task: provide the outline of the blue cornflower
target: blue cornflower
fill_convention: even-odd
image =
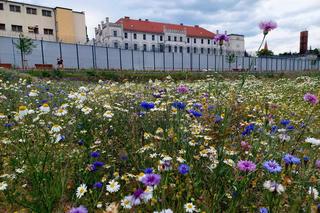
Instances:
[[[102,188],[103,184],[100,182],[96,182],[93,186],[93,188]]]
[[[263,207],[259,209],[259,213],[268,213],[268,209],[264,207]]]
[[[290,154],[286,154],[283,158],[283,160],[284,160],[286,164],[300,164],[301,160],[300,162],[300,159]]]
[[[215,115],[215,123],[218,123],[222,121],[224,119],[219,115]]]
[[[5,123],[4,126],[5,127],[9,128],[13,126],[15,124],[11,123]]]
[[[188,172],[189,174],[190,167],[186,164],[182,164],[178,167],[178,171],[183,175],[187,174]]]
[[[274,126],[271,127],[271,129],[270,133],[273,134],[277,132],[278,128],[275,124]]]
[[[90,156],[94,158],[98,158],[100,156],[100,152],[96,151],[95,152],[91,152]]]
[[[290,126],[287,126],[287,130],[294,130],[296,128],[292,125],[288,125]]]
[[[99,161],[95,161],[93,164],[94,167],[101,167],[105,164],[104,163]]]
[[[275,160],[270,160],[268,161],[267,161],[263,163],[263,167],[271,173],[277,173],[281,172],[282,168]]]
[[[84,140],[82,139],[81,138],[78,142],[78,143],[80,146],[84,144]]]
[[[150,109],[154,108],[155,104],[151,102],[149,102],[144,101],[140,103],[140,106],[146,110],[150,110]]]
[[[151,168],[146,168],[144,171],[145,174],[152,174],[153,173],[153,169]]]
[[[200,103],[196,103],[192,105],[196,108],[201,108],[202,106],[202,104]]]
[[[250,124],[249,125],[245,127],[245,129],[242,133],[243,136],[251,134],[254,130],[255,126],[256,125],[252,123]]]
[[[176,101],[176,103],[175,101],[172,105],[173,107],[178,109],[181,110],[185,109],[186,105],[185,103]]]
[[[191,109],[192,110],[187,111],[195,117],[201,117],[202,115],[202,113]]]
[[[280,125],[281,124],[285,126],[286,126],[290,124],[290,120],[286,119],[284,119],[280,121]]]

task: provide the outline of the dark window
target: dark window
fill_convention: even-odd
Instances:
[[[208,40],[208,44],[212,43],[211,42],[209,38]]]
[[[196,43],[196,38],[194,38],[194,43]]]
[[[116,37],[117,37],[117,31],[113,31],[113,36]]]
[[[168,41],[171,41],[171,36],[168,36]]]
[[[118,46],[118,42],[115,42],[114,44],[114,48],[118,48],[119,44]]]
[[[204,48],[201,48],[201,54],[205,53],[204,52]]]
[[[137,34],[135,32],[133,35],[134,39],[137,39]]]
[[[179,48],[179,52],[182,53],[183,51],[183,47],[181,45]]]
[[[177,46],[174,47],[174,52],[177,52]]]
[[[155,38],[155,35],[152,35],[152,39],[154,42]]]
[[[160,41],[163,41],[163,36],[161,34],[160,39]]]
[[[143,34],[143,40],[146,40],[146,34]]]
[[[39,34],[39,28],[37,27],[30,27],[29,25],[28,30],[29,33]]]
[[[0,3],[0,10],[3,10],[3,3]]]
[[[190,38],[187,38],[187,43],[190,43]]]
[[[152,45],[152,51],[155,51],[155,45]]]
[[[205,43],[204,42],[204,39],[201,39],[201,44]]]
[[[52,16],[52,12],[48,10],[42,10],[42,15],[44,16],[51,17]]]
[[[5,24],[1,23],[0,24],[0,30],[5,30]]]
[[[21,12],[21,7],[16,5],[10,5],[10,11],[15,12]]]
[[[128,33],[126,31],[124,34],[125,39],[126,38],[128,38]]]
[[[134,50],[137,50],[138,49],[138,45],[136,44],[134,44]]]
[[[214,53],[216,56],[216,49],[214,47]]]
[[[164,52],[164,45],[162,44],[160,44],[160,52]]]
[[[174,37],[174,41],[177,41],[177,37],[175,35]]]
[[[145,44],[143,44],[143,50],[146,51],[147,51],[147,45]]]
[[[12,25],[12,31],[15,32],[22,32],[23,31],[22,26],[18,25]]]
[[[184,41],[183,40],[182,36],[181,38],[180,36],[180,42]]]
[[[190,53],[190,47],[187,47],[187,53]]]
[[[27,14],[32,14],[36,15],[37,13],[37,9],[28,7],[26,9]]]
[[[128,43],[125,43],[125,49],[128,49]]]
[[[216,41],[214,41],[214,45],[216,45]]]
[[[194,47],[194,53],[197,53],[197,49],[198,48]]]
[[[208,54],[210,54],[210,48],[208,48],[207,51]]]
[[[168,46],[168,52],[171,52],[171,46]]]
[[[53,29],[50,29],[44,28],[44,34],[47,35],[53,35]]]

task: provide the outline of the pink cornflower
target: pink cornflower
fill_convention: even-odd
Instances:
[[[177,88],[177,92],[183,94],[184,94],[189,92],[189,88],[185,85],[181,85]]]
[[[320,169],[320,160],[316,160],[315,165],[316,168],[319,169]]]
[[[240,171],[249,172],[253,171],[257,168],[256,167],[255,163],[251,162],[253,161],[241,160],[237,163],[237,167]]]
[[[249,151],[251,149],[251,145],[249,143],[245,141],[241,141],[241,148],[245,151]]]
[[[277,27],[277,23],[272,21],[262,21],[264,22],[260,22],[259,26],[262,31],[263,29],[263,33],[266,35],[272,30],[276,29]]]
[[[307,102],[311,103],[312,105],[316,105],[319,101],[317,97],[317,96],[314,95],[310,93],[306,93],[304,96],[304,100]]]

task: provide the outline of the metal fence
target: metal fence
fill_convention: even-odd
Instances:
[[[31,68],[38,64],[52,64],[55,68],[57,63],[57,58],[63,57],[64,63],[64,67],[72,69],[89,69],[87,68],[102,69],[133,70],[166,70],[217,71],[238,70],[247,69],[251,66],[252,70],[261,71],[292,71],[315,70],[320,70],[320,61],[301,58],[267,57],[244,57],[236,56],[232,62],[228,61],[226,55],[204,54],[182,53],[141,51],[137,51],[90,45],[71,44],[56,42],[34,40],[35,47],[30,55],[27,55],[27,66]],[[18,68],[21,67],[21,52],[14,46],[18,39],[0,36],[0,63],[8,63]]]

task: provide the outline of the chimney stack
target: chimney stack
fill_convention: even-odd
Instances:
[[[216,30],[216,34],[219,34],[219,30]]]
[[[200,27],[198,26],[200,25],[195,25],[196,28]]]
[[[109,22],[109,17],[106,17],[106,24],[110,23]]]
[[[227,34],[227,31],[225,29],[225,34]]]
[[[130,19],[130,17],[129,16],[125,16],[124,19]]]

